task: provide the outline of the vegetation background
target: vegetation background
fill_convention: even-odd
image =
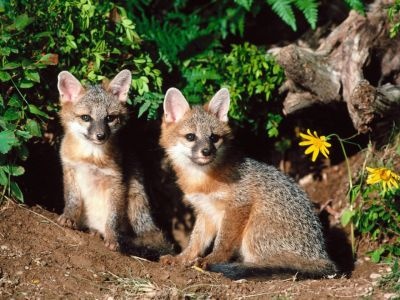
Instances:
[[[296,166],[286,170],[298,179],[311,171],[317,174],[325,165],[339,163],[345,160],[339,144],[333,146],[330,160],[319,159],[316,164],[311,164],[298,146],[298,133],[310,128],[326,134],[334,132],[341,136],[352,136],[355,132],[341,105],[327,108],[319,108],[288,118],[282,115],[282,95],[278,91],[284,81],[284,71],[275,61],[268,49],[295,41],[320,26],[332,26],[341,22],[352,8],[363,15],[367,4],[360,0],[335,1],[342,10],[330,17],[329,1],[303,0],[241,0],[195,1],[180,0],[166,1],[144,0],[115,1],[75,0],[68,1],[58,0],[0,0],[0,203],[10,198],[22,202],[30,198],[28,183],[30,168],[38,165],[29,161],[30,152],[37,151],[37,144],[50,146],[52,155],[57,156],[57,149],[61,134],[56,113],[59,109],[56,76],[61,70],[68,70],[84,82],[96,83],[113,76],[120,70],[126,68],[132,70],[133,78],[129,103],[132,110],[132,116],[146,126],[160,119],[164,92],[171,86],[181,89],[192,104],[205,103],[220,87],[227,87],[233,96],[229,115],[243,149],[251,155],[275,164],[293,158]],[[353,224],[357,239],[371,239],[371,258],[377,262],[384,260],[395,261],[400,255],[400,243],[399,188],[384,194],[380,187],[366,185],[366,172],[361,168],[352,172],[354,184],[349,191],[349,208],[342,220],[344,225]],[[368,163],[395,169],[400,153],[398,129],[394,127],[389,142],[378,150],[367,135],[359,136],[345,150],[348,157],[362,150],[368,155]],[[400,10],[400,2],[395,0],[387,14],[393,22],[390,35],[396,39],[400,25],[394,21]],[[342,123],[333,123],[332,113],[340,116]],[[400,275],[396,267],[393,272]]]

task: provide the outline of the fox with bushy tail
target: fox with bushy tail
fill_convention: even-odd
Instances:
[[[272,277],[281,274],[296,274],[307,277],[321,277],[335,274],[337,270],[327,253],[320,223],[307,196],[294,181],[273,167],[242,156],[231,145],[233,137],[228,121],[230,98],[228,90],[224,88],[218,91],[208,104],[190,107],[186,99],[178,89],[172,88],[167,91],[164,101],[164,112],[160,142],[177,176],[177,182],[184,194],[185,199],[194,207],[196,219],[188,246],[177,256],[168,255],[161,257],[161,263],[168,264],[196,265],[209,270],[220,272],[231,278],[267,276]],[[230,263],[235,256],[240,262]],[[212,246],[211,253],[205,252]]]
[[[60,152],[63,170],[65,208],[58,221],[61,225],[76,229],[87,229],[92,232],[100,234],[104,239],[106,246],[113,250],[120,249],[121,243],[131,232],[135,237],[136,245],[145,246],[146,241],[154,241],[160,245],[164,243],[163,235],[154,223],[151,216],[149,202],[144,186],[142,173],[137,159],[126,149],[124,141],[130,138],[122,135],[122,130],[128,118],[128,113],[126,102],[131,81],[131,72],[127,70],[122,70],[110,81],[104,81],[102,85],[84,86],[69,72],[63,70],[58,76],[58,88],[60,95],[61,108],[60,116],[64,131]]]

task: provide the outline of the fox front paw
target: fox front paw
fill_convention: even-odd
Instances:
[[[210,265],[223,262],[224,260],[221,259],[221,260],[214,256],[209,255],[209,256],[204,257],[200,257],[195,260],[194,265],[204,270],[206,270],[208,269]]]
[[[160,257],[159,262],[164,265],[169,265],[174,266],[179,264],[178,260],[176,256],[173,256],[168,254]]]
[[[207,270],[210,264],[206,258],[197,258],[194,264],[195,266],[200,268],[204,270]]]
[[[58,224],[65,227],[73,229],[77,229],[77,226],[76,221],[75,221],[72,219],[67,217],[63,214],[59,216],[57,220]]]
[[[175,266],[181,265],[186,267],[191,266],[194,264],[194,260],[192,260],[188,259],[183,256],[179,255],[175,256],[169,255],[163,255],[165,256],[161,256],[159,261],[160,261],[161,264]]]
[[[120,246],[118,242],[113,240],[105,240],[105,246],[108,248],[112,251],[118,251],[120,248]]]

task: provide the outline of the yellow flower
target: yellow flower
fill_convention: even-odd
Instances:
[[[309,146],[305,151],[305,155],[312,153],[312,161],[314,162],[316,159],[320,151],[326,158],[328,158],[329,150],[326,148],[331,147],[331,144],[327,142],[328,138],[324,136],[317,137],[319,136],[317,134],[314,130],[313,135],[310,130],[311,129],[307,129],[307,134],[300,133],[300,136],[305,140],[299,143],[300,146]]]
[[[371,174],[369,174],[367,180],[367,184],[372,184],[381,183],[384,191],[385,193],[387,189],[393,189],[394,186],[397,190],[398,186],[399,188],[398,181],[400,181],[400,176],[391,170],[383,167],[381,168],[374,168],[366,167],[367,171]]]

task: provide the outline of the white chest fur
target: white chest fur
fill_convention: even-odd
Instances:
[[[221,202],[222,199],[225,198],[226,194],[221,192],[216,192],[214,193],[205,194],[203,193],[194,193],[185,195],[186,198],[196,210],[200,211],[203,214],[207,216],[209,220],[211,220],[219,230],[225,211],[223,205]]]
[[[106,223],[110,212],[111,191],[113,182],[111,174],[111,170],[106,169],[104,170],[93,167],[89,165],[83,164],[75,167],[75,175],[76,183],[78,186],[83,203],[83,221],[89,229],[93,229],[104,235]]]

